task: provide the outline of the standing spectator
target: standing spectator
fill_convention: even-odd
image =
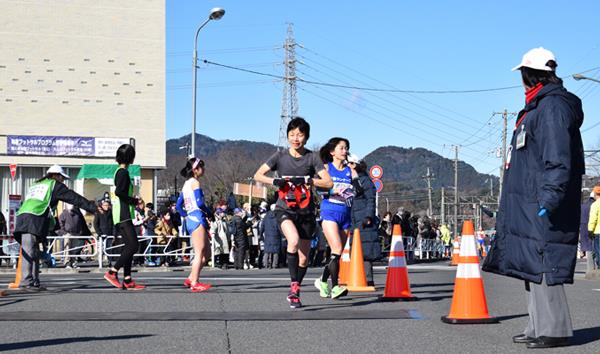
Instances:
[[[351,210],[352,220],[352,229],[358,228],[360,232],[363,251],[364,265],[368,286],[374,286],[372,262],[381,258],[381,249],[377,230],[379,225],[375,212],[375,187],[367,173],[368,167],[365,161],[355,156],[351,155],[348,159],[349,166],[354,167],[359,179],[353,180],[354,188],[356,192]]]
[[[582,203],[581,208],[581,213],[580,232],[579,236],[580,240],[580,249],[583,255],[586,259],[587,267],[587,271],[592,271],[595,267],[594,255],[593,253],[592,238],[593,234],[590,234],[588,230],[588,224],[590,216],[590,211],[592,203],[596,200],[595,196],[600,194],[600,186],[594,186],[589,198]]]
[[[144,233],[143,235],[147,237],[145,244],[151,250],[155,249],[156,240],[154,236],[156,236],[155,230],[158,219],[155,212],[153,203],[146,203],[144,211],[144,220],[143,227]],[[155,259],[151,256],[147,256],[145,262],[146,266],[157,266]]]
[[[8,235],[7,234],[7,225],[6,220],[2,212],[0,210],[0,236]],[[3,241],[1,236],[0,238],[0,256],[5,256],[2,245]],[[1,267],[2,263],[3,258],[0,258],[0,265]]]
[[[75,256],[81,252],[81,249],[75,249],[84,242],[82,239],[73,238],[70,236],[90,236],[91,234],[83,215],[79,209],[80,208],[74,208],[73,205],[65,203],[65,208],[59,217],[60,233],[64,238],[65,255],[63,261],[63,265],[67,268],[79,268],[76,261],[77,260]]]
[[[214,245],[215,263],[223,269],[227,269],[228,260],[230,251],[228,226],[224,209],[218,207],[215,212],[215,221],[211,223],[210,230]]]
[[[600,269],[600,202],[597,201],[600,200],[600,193],[597,193],[596,192],[596,187],[594,187],[593,196],[594,202],[591,204],[588,218],[589,218],[587,230],[588,230],[588,235],[591,236],[592,242],[592,248],[593,252],[594,264],[596,269]],[[600,192],[600,188],[597,190]]]
[[[281,247],[281,241],[282,237],[276,217],[274,213],[275,208],[275,204],[272,204],[261,224],[261,228],[260,233],[264,241],[264,249],[263,266],[268,269],[273,268],[278,268],[279,260],[279,254]]]
[[[0,210],[0,235],[6,235],[8,234],[7,225],[7,223],[4,215]]]
[[[113,243],[113,238],[107,238],[107,236],[115,236],[113,219],[111,207],[109,200],[103,199],[97,213],[96,214],[93,221],[93,227],[98,237],[97,241],[100,248],[104,242],[106,248],[110,248]]]
[[[446,224],[442,224],[440,227],[441,237],[444,247],[444,257],[450,257],[451,255],[451,250],[452,242],[450,230]]]
[[[234,263],[235,269],[244,269],[245,264],[246,253],[247,255],[249,247],[248,228],[248,224],[244,220],[245,214],[244,210],[239,208],[234,208],[234,214],[232,219],[232,223],[235,229],[231,231],[233,234],[235,248],[234,259]]]
[[[554,54],[543,48],[534,48],[524,55],[521,63],[513,70],[520,70],[522,82],[525,87],[525,107],[519,114],[506,158],[501,200],[498,212],[495,239],[484,263],[484,270],[524,280],[526,288],[529,292],[529,322],[522,334],[512,337],[515,343],[527,343],[527,348],[544,348],[566,346],[573,335],[571,318],[563,284],[573,283],[577,254],[577,237],[580,219],[581,185],[585,167],[582,141],[579,129],[583,121],[583,112],[580,99],[565,89],[555,71],[557,64]]]
[[[157,248],[158,253],[166,253],[172,249],[174,244],[173,239],[177,239],[178,233],[178,229],[172,224],[171,214],[166,210],[160,213],[160,216],[156,225],[154,231],[157,236],[156,240],[156,244],[162,247]],[[159,256],[156,261],[156,265],[170,265],[174,260],[170,257],[165,257]]]

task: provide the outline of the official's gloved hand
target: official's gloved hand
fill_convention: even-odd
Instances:
[[[283,188],[287,183],[288,182],[284,179],[280,178],[277,178],[273,179],[273,185],[279,187],[279,188]]]
[[[541,206],[538,212],[538,216],[542,217],[547,216],[547,209],[546,209],[542,207]]]

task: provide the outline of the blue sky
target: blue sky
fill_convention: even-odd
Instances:
[[[297,48],[297,75],[306,80],[362,87],[410,90],[464,90],[498,88],[520,85],[520,75],[509,70],[519,63],[523,54],[533,47],[542,46],[553,51],[557,57],[559,77],[597,68],[584,74],[600,80],[600,36],[597,27],[600,1],[369,1],[203,1],[167,0],[166,34],[167,86],[167,138],[179,137],[191,131],[192,54],[195,29],[203,22],[211,8],[219,6],[227,10],[223,19],[209,23],[199,34],[199,58],[278,76],[283,76],[283,48],[288,23],[293,23],[296,40],[303,48]],[[357,89],[333,88],[298,82],[299,114],[310,122],[312,128],[309,146],[326,142],[331,136],[342,136],[350,139],[352,152],[364,156],[379,146],[424,147],[446,157],[453,157],[452,144],[461,144],[459,158],[473,165],[479,172],[498,174],[499,159],[493,151],[500,146],[501,118],[491,114],[506,109],[517,113],[524,104],[523,88],[489,92],[456,94],[417,94],[370,92]],[[197,131],[219,140],[240,139],[277,143],[281,108],[282,82],[274,78],[201,64],[198,73]],[[599,147],[600,113],[600,83],[567,79],[564,86],[582,98],[586,115],[582,130],[586,148]]]

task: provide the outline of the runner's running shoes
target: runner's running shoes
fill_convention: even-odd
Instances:
[[[120,288],[122,288],[122,286],[118,279],[118,277],[116,273],[115,274],[111,274],[111,273],[107,271],[104,275],[104,279],[108,281],[109,283],[115,287]]]
[[[324,282],[319,278],[317,278],[314,283],[315,287],[319,290],[320,297],[325,298],[329,298],[331,295],[331,290],[329,286],[328,282]]]
[[[145,285],[136,283],[134,280],[130,280],[129,282],[124,281],[122,284],[122,289],[125,290],[130,290],[134,291],[141,290],[145,289],[147,287]]]
[[[195,293],[199,292],[203,292],[206,291],[212,287],[212,285],[198,282],[195,284],[191,284],[190,287],[190,291]]]
[[[331,297],[332,299],[336,299],[346,295],[348,292],[347,288],[340,286],[337,285],[333,287],[331,291]]]
[[[292,282],[290,286],[290,290],[287,297],[287,301],[289,302],[290,306],[290,308],[294,309],[302,307],[302,304],[300,300],[300,284],[297,282]]]

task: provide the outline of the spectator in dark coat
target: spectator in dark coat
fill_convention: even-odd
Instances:
[[[278,223],[274,214],[275,204],[273,204],[270,211],[268,211],[263,221],[259,232],[264,241],[264,249],[263,266],[266,268],[278,268],[279,258],[279,252],[281,248],[281,243],[282,235],[279,229]]]
[[[585,255],[587,263],[587,270],[589,271],[595,268],[593,259],[592,238],[593,235],[590,235],[588,229],[588,223],[590,216],[590,212],[591,204],[596,200],[595,196],[600,196],[600,186],[595,186],[589,198],[581,204],[581,213],[579,235],[580,251]]]
[[[353,181],[354,188],[356,193],[353,202],[351,210],[352,225],[353,229],[359,228],[360,233],[367,281],[370,286],[374,285],[372,267],[372,262],[381,258],[381,245],[379,241],[378,229],[379,223],[376,214],[376,207],[375,203],[376,191],[373,183],[367,174],[367,164],[363,160],[359,161],[355,155],[349,155],[348,160],[349,166],[354,167],[359,177]]]
[[[232,219],[232,223],[235,229],[232,233],[234,237],[234,244],[235,248],[234,259],[234,263],[235,269],[244,269],[244,261],[248,252],[249,248],[249,243],[248,232],[249,226],[244,220],[245,214],[244,210],[238,208],[234,208],[234,214]]]
[[[584,164],[583,146],[579,129],[583,121],[583,112],[580,99],[566,90],[555,72],[557,64],[553,54],[544,48],[535,48],[524,55],[522,63],[514,69],[521,70],[521,78],[526,90],[526,105],[519,114],[507,155],[502,192],[496,227],[497,233],[484,264],[484,270],[525,280],[529,295],[529,323],[523,334],[513,337],[514,342],[527,343],[527,348],[544,348],[567,345],[573,333],[571,320],[563,284],[573,282],[577,254],[578,232],[580,218],[581,186]]]

